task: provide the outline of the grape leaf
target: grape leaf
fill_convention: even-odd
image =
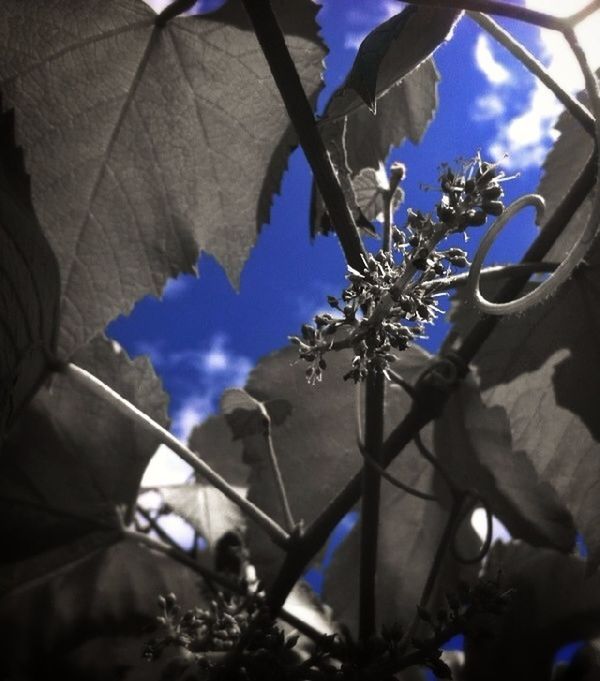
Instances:
[[[284,107],[240,1],[232,0],[211,15],[174,18],[163,27],[155,25],[156,14],[141,0],[57,0],[41,3],[34,0],[6,0],[0,4],[0,84],[5,94],[5,105],[16,108],[18,142],[26,148],[26,165],[32,176],[33,202],[47,238],[59,261],[62,281],[62,321],[58,343],[61,356],[67,357],[145,294],[159,294],[169,276],[194,270],[200,248],[216,256],[235,283],[260,226],[268,220],[271,195],[277,190],[293,137]],[[320,88],[324,49],[315,19],[318,8],[309,0],[275,0],[273,5],[309,97],[313,102]]]
[[[12,562],[69,541],[93,530],[120,528],[122,515],[126,521],[130,518],[143,471],[158,445],[156,437],[119,412],[108,402],[69,376],[58,373],[53,376],[51,385],[40,389],[7,439],[0,465],[0,536],[4,547],[1,561]],[[74,361],[90,371],[161,424],[167,426],[166,407],[167,399],[147,358],[138,358],[132,361],[114,344],[100,336],[75,354]]]
[[[141,658],[142,645],[152,637],[155,619],[160,613],[157,603],[157,596],[173,592],[183,608],[207,606],[209,600],[203,592],[201,579],[196,573],[167,557],[140,545],[132,537],[117,542],[113,537],[112,543],[101,544],[85,555],[57,569],[52,561],[44,563],[45,555],[35,557],[39,577],[0,595],[0,652],[3,662],[3,673],[8,678],[81,678],[93,680],[116,679],[131,668],[144,665],[145,674],[149,674],[148,663]],[[28,572],[28,560],[16,566]]]
[[[600,397],[597,378],[600,372],[597,349],[599,322],[596,300],[599,296],[600,242],[595,241],[585,262],[551,299],[519,316],[502,320],[495,331],[482,347],[475,360],[481,379],[482,396],[486,406],[502,406],[508,416],[514,449],[525,452],[541,480],[547,482],[556,490],[560,500],[571,512],[578,530],[583,534],[589,549],[590,566],[596,566],[600,560],[600,509],[596,487],[600,471],[600,431],[596,410]]]
[[[567,556],[548,549],[536,549],[522,543],[498,544],[493,547],[483,575],[493,580],[500,578],[501,590],[514,589],[508,608],[502,617],[492,615],[480,623],[479,628],[489,631],[487,636],[471,640],[467,637],[465,678],[484,678],[488,681],[544,681],[550,678],[554,654],[563,644],[595,636],[600,633],[600,575],[586,576],[586,562],[575,556]]]
[[[346,351],[331,353],[323,382],[317,386],[307,384],[304,367],[297,361],[297,350],[291,346],[262,359],[250,375],[244,390],[271,409],[272,438],[292,511],[296,520],[312,521],[361,464],[357,446],[355,387],[341,378],[351,364],[352,352]],[[224,415],[210,418],[192,433],[190,444],[225,477],[236,484],[245,483],[250,486],[249,498],[275,519],[283,523],[284,519],[262,437],[248,436],[242,442],[232,440]],[[282,558],[281,551],[250,521],[247,532],[252,561],[256,566],[259,577],[266,583],[273,577]],[[402,354],[401,370],[413,378],[426,366],[429,356],[414,347]],[[400,389],[394,386],[390,390],[394,397],[390,413],[390,426],[399,420],[407,406],[407,401],[396,397]],[[308,491],[307,486],[310,481],[318,481]],[[272,404],[277,405],[277,419]],[[242,475],[240,465],[245,469]]]
[[[429,59],[406,76],[378,99],[378,114],[374,117],[367,107],[355,96],[357,107],[345,115],[343,103],[338,104],[339,99],[349,97],[340,90],[333,95],[325,111],[324,117],[320,124],[320,129],[347,200],[356,215],[352,178],[366,167],[378,168],[387,157],[391,148],[400,146],[407,138],[417,145],[434,116],[437,105],[437,84],[439,76],[433,60]],[[318,190],[313,183],[310,217],[312,237],[321,232],[325,234],[331,231],[331,225]]]
[[[525,540],[533,545],[546,546],[568,552],[574,547],[576,533],[571,516],[549,484],[540,480],[536,470],[523,451],[515,451],[512,445],[508,418],[503,408],[499,406],[489,408],[483,405],[476,380],[471,378],[465,380],[451,396],[434,427],[435,452],[458,487],[476,494],[486,501],[491,512],[503,522],[513,537]]]
[[[0,252],[0,387],[0,435],[10,428],[16,417],[38,388],[47,373],[47,358],[53,356],[55,352],[60,286],[58,264],[43,234],[31,203],[29,180],[23,166],[22,151],[16,147],[14,140],[14,118],[13,111],[0,115]]]
[[[354,90],[375,115],[377,99],[402,78],[432,54],[439,45],[450,38],[455,26],[462,14],[460,10],[444,8],[409,6],[400,13],[388,19],[377,27],[362,41],[351,70],[344,86]]]

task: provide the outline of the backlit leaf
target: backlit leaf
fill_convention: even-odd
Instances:
[[[476,381],[472,378],[465,380],[451,396],[440,419],[435,422],[435,452],[449,474],[460,489],[469,490],[486,501],[491,512],[503,522],[513,537],[525,540],[534,545],[548,546],[567,552],[573,549],[575,538],[575,529],[570,514],[558,499],[556,493],[548,483],[542,481],[526,453],[513,449],[508,417],[501,406],[487,407],[483,404]]]
[[[441,43],[449,39],[456,23],[463,12],[453,9],[429,7],[420,7],[412,5],[379,25],[362,41],[345,85],[355,91],[372,111],[376,113],[376,98],[385,92],[432,54]]]
[[[26,166],[32,177],[33,202],[48,242],[59,260],[62,284],[62,318],[58,349],[67,358],[119,313],[130,310],[135,301],[146,294],[159,295],[168,277],[194,270],[200,249],[215,255],[235,284],[260,226],[268,220],[271,196],[277,189],[294,139],[285,109],[240,1],[232,0],[210,15],[174,18],[161,28],[155,24],[156,14],[141,0],[50,0],[4,0],[0,5],[0,81],[6,105],[16,109],[18,142],[26,148]],[[325,52],[315,19],[318,7],[309,0],[276,0],[272,3],[309,96],[313,101],[321,86],[322,60]]]
[[[597,378],[600,373],[597,348],[600,341],[597,299],[600,295],[600,242],[595,242],[586,261],[551,299],[520,316],[504,319],[483,346],[475,360],[481,379],[482,396],[486,406],[502,406],[508,416],[514,449],[524,452],[533,465],[541,481],[549,483],[556,491],[560,500],[570,511],[588,546],[591,565],[597,565],[600,558],[600,509],[596,486],[600,471],[600,432],[596,406],[600,401],[600,390]]]

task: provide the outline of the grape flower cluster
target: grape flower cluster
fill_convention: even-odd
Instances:
[[[502,181],[507,179],[497,164],[484,161],[477,155],[458,170],[443,165],[439,181],[441,197],[435,208],[435,215],[408,208],[405,226],[401,228],[391,224],[391,249],[364,256],[362,272],[348,266],[347,279],[349,283],[340,297],[328,296],[328,303],[333,311],[316,315],[313,324],[303,324],[301,335],[289,337],[297,345],[300,358],[308,363],[306,374],[309,383],[320,381],[327,365],[325,355],[332,350],[352,348],[354,355],[350,369],[343,377],[358,382],[364,379],[371,368],[385,372],[395,359],[394,351],[403,351],[414,338],[424,337],[425,325],[433,323],[440,311],[435,301],[444,289],[444,279],[450,275],[453,268],[468,268],[467,252],[457,247],[440,248],[440,243],[449,235],[485,225],[489,216],[498,216],[504,211]]]

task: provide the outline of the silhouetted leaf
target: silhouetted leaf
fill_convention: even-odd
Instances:
[[[183,608],[208,605],[208,599],[203,592],[201,579],[196,573],[167,557],[140,545],[130,538],[115,542],[114,538],[89,553],[57,570],[51,561],[44,566],[45,555],[36,557],[38,577],[9,592],[4,592],[0,598],[0,650],[5,678],[83,678],[98,681],[123,678],[119,675],[143,665],[147,676],[162,668],[153,670],[141,656],[142,645],[152,637],[155,619],[160,613],[157,602],[157,596],[173,592]],[[28,565],[26,561],[16,566],[27,572]]]
[[[243,390],[238,388],[234,388],[224,391],[221,400],[221,409],[232,432],[234,440],[257,435],[261,437],[267,435],[270,429],[270,421],[268,413],[265,407],[260,401],[256,400]]]
[[[568,552],[574,547],[576,533],[571,516],[559,500],[553,488],[546,482],[541,481],[534,467],[524,451],[515,451],[512,445],[508,418],[504,409],[498,406],[487,408],[482,402],[477,383],[472,379],[466,379],[450,398],[440,419],[435,422],[435,449],[437,456],[458,487],[476,494],[486,501],[492,513],[502,521],[513,537],[525,540],[534,545],[547,546]]]
[[[33,395],[47,373],[48,358],[53,356],[55,352],[60,284],[57,262],[42,232],[31,203],[29,180],[23,166],[22,151],[14,145],[14,119],[12,111],[0,116],[0,378],[0,437],[9,428],[19,412]]]
[[[521,543],[503,544],[497,543],[491,553],[484,575],[494,580],[499,578],[502,590],[513,589],[513,595],[504,616],[483,618],[478,627],[482,635],[485,630],[487,635],[467,638],[465,679],[484,678],[488,681],[545,681],[549,679],[555,652],[566,643],[596,636],[600,633],[600,576],[586,577],[586,563],[578,557],[564,555],[548,549],[536,549]]]
[[[376,99],[432,54],[441,43],[449,39],[456,23],[462,14],[460,10],[430,7],[409,6],[377,27],[362,41],[344,87],[353,89],[371,110],[376,114]]]
[[[60,264],[62,283],[62,320],[58,349],[67,357],[144,294],[159,294],[169,276],[194,270],[200,248],[215,255],[235,283],[260,226],[268,219],[271,196],[278,187],[294,137],[283,104],[240,1],[232,0],[211,15],[172,19],[164,28],[155,25],[155,13],[141,0],[59,0],[41,3],[36,0],[4,0],[0,6],[0,80],[8,106],[14,107],[18,116],[18,142],[26,148],[26,165],[32,176],[33,202],[46,236]],[[309,96],[313,101],[321,86],[322,60],[325,52],[314,16],[319,9],[309,0],[276,0],[272,3]]]
[[[108,402],[69,376],[54,374],[50,385],[39,390],[7,440],[0,463],[0,535],[3,546],[2,561],[9,562],[26,557],[73,539],[94,529],[121,527],[120,514],[129,519],[143,471],[158,445],[157,438],[117,410]],[[99,336],[74,355],[76,362],[93,373],[160,423],[166,425],[166,396],[146,357],[132,361],[114,344]]]

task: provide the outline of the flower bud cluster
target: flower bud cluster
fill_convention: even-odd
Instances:
[[[433,323],[440,311],[436,304],[444,279],[450,275],[453,268],[466,268],[469,264],[466,251],[455,246],[439,250],[438,245],[449,235],[486,224],[488,216],[499,216],[504,209],[501,181],[506,179],[494,164],[483,161],[477,156],[458,171],[445,166],[439,180],[442,195],[433,215],[408,208],[406,223],[402,228],[391,226],[392,252],[379,251],[363,258],[364,266],[361,272],[349,267],[347,277],[349,284],[339,299],[333,296],[327,298],[333,313],[317,314],[313,324],[304,324],[301,335],[289,339],[298,346],[300,358],[309,364],[306,374],[309,383],[320,381],[327,364],[324,356],[331,350],[351,347],[354,351],[352,365],[343,378],[361,382],[371,369],[385,371],[395,358],[394,351],[402,351],[416,338],[423,336],[426,324]]]

